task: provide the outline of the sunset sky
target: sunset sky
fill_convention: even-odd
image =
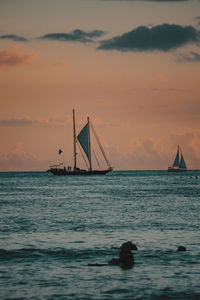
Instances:
[[[76,109],[77,133],[89,115],[111,164],[116,170],[167,169],[174,159],[179,144],[182,149],[188,169],[200,169],[200,0],[177,0],[151,0],[4,0],[0,0],[0,135],[1,139],[0,158],[0,171],[19,171],[46,170],[51,164],[64,162],[66,166],[72,164],[73,157],[72,122],[72,109]],[[63,149],[63,155],[58,155],[58,148]]]

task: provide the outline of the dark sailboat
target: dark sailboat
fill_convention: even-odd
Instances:
[[[168,171],[171,172],[180,172],[187,171],[187,169],[185,161],[181,150],[179,146],[178,147],[177,153],[173,164],[173,165],[168,168]]]
[[[55,175],[104,175],[113,170],[107,158],[102,146],[90,121],[89,117],[87,118],[87,122],[78,135],[77,137],[76,135],[75,118],[75,112],[73,109],[73,128],[74,160],[74,166],[72,170],[69,166],[66,170],[66,167],[60,167],[60,165],[49,166],[51,167],[48,171]],[[91,145],[90,133],[90,129],[92,129],[92,130],[105,161],[108,167],[107,169],[93,169],[92,166]],[[80,148],[81,153],[83,157],[85,163],[87,167],[87,169],[81,169],[77,167],[77,152],[76,147],[77,149],[77,143]]]

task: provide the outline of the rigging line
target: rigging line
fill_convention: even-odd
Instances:
[[[82,156],[87,168],[88,168],[89,171],[89,167],[86,160],[82,150],[78,141],[77,142],[78,146]]]
[[[93,149],[92,151],[96,160],[98,164],[99,168],[101,168],[99,161],[97,158],[96,154],[95,153]]]
[[[98,144],[101,151],[107,164],[109,167],[110,169],[111,167],[111,166],[107,158],[105,153],[99,140],[97,136],[93,126],[91,122],[90,123],[91,127],[93,132]]]

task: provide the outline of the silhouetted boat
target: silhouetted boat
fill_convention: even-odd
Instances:
[[[176,153],[175,159],[173,165],[168,168],[168,171],[171,172],[180,172],[187,171],[187,169],[185,161],[181,150],[179,146],[178,145],[177,155]]]
[[[60,165],[56,165],[50,166],[49,172],[53,173],[55,175],[104,175],[113,170],[107,158],[102,146],[90,121],[89,117],[87,118],[87,122],[86,124],[77,136],[76,137],[75,116],[75,112],[73,109],[73,133],[74,155],[74,166],[72,170],[71,167],[60,167]],[[101,151],[106,163],[108,167],[107,169],[100,170],[94,170],[92,167],[91,146],[90,133],[90,129],[92,129],[98,145]],[[81,169],[77,167],[77,158],[76,160],[77,153],[76,149],[77,143],[81,146],[80,151],[82,148],[83,152],[84,150],[85,156],[81,150],[82,155],[84,160],[87,167],[87,169]]]

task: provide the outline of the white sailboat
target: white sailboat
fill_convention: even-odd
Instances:
[[[187,171],[187,169],[185,161],[181,150],[179,146],[178,147],[177,154],[176,154],[173,165],[168,168],[168,171],[171,172],[178,172]]]
[[[75,112],[73,109],[73,129],[74,161],[74,165],[72,170],[69,166],[66,170],[66,167],[61,168],[61,167],[55,165],[50,167],[49,171],[55,175],[104,175],[113,170],[107,158],[102,146],[90,121],[89,117],[87,118],[87,122],[86,124],[79,133],[80,134],[76,135],[75,118]],[[103,170],[99,169],[97,170],[92,168],[91,142],[90,135],[90,130],[91,128],[96,139],[98,145],[100,149],[108,168]],[[82,156],[87,167],[87,169],[81,169],[77,167],[77,143],[79,147],[82,155]]]

